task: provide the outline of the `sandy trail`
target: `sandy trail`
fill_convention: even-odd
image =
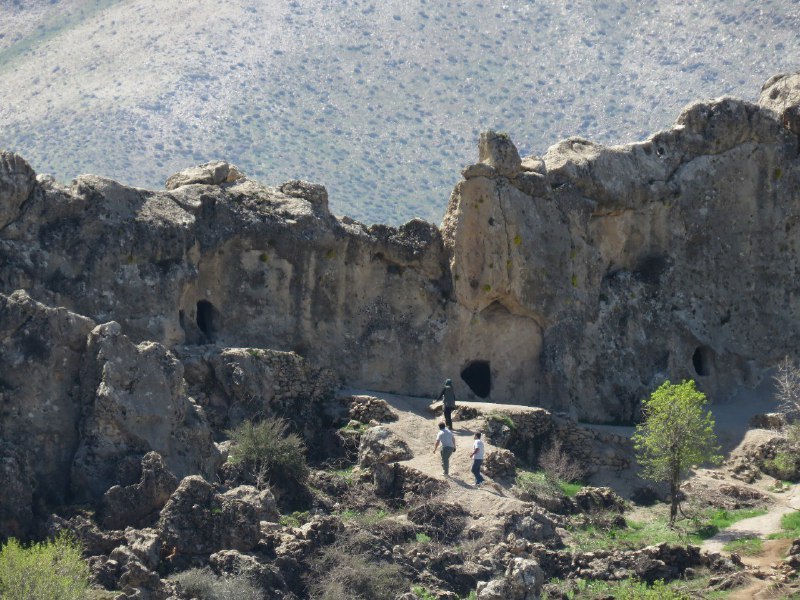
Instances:
[[[781,519],[784,515],[800,509],[800,485],[795,485],[784,495],[771,494],[776,501],[766,514],[739,521],[703,542],[702,549],[712,552],[721,552],[725,544],[738,539],[757,537],[762,539],[770,534],[781,531]]]
[[[484,474],[485,482],[481,487],[474,487],[474,478],[471,472],[472,461],[469,457],[472,450],[473,436],[482,423],[483,417],[466,421],[454,421],[454,433],[456,440],[456,450],[450,460],[450,478],[444,476],[439,452],[433,453],[440,418],[435,416],[428,409],[432,399],[396,395],[378,392],[352,390],[353,394],[367,394],[386,400],[400,417],[397,422],[382,424],[407,442],[413,454],[413,458],[403,463],[448,484],[446,490],[437,500],[459,503],[471,514],[480,528],[490,528],[497,520],[497,516],[508,511],[523,508],[526,504],[513,496],[510,491],[513,481],[495,481]],[[499,410],[510,414],[531,410],[526,406],[488,403],[459,402],[459,406],[468,406],[476,408],[484,415]],[[497,448],[484,438],[486,456]]]

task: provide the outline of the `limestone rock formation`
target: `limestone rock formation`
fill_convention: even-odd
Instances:
[[[245,177],[238,169],[238,168],[224,161],[215,161],[184,170],[169,177],[165,185],[167,190],[174,190],[180,187],[193,184],[210,185],[219,185],[225,183],[230,183]]]
[[[199,476],[189,476],[182,481],[162,511],[158,526],[164,542],[180,554],[195,555],[209,555],[222,549],[232,549],[247,552],[255,547],[260,537],[259,522],[263,520],[275,520],[277,516],[274,498],[269,490],[259,491],[247,485],[219,495],[211,485]]]
[[[161,456],[156,452],[148,452],[141,460],[141,476],[139,482],[129,486],[114,485],[105,492],[100,503],[100,517],[104,528],[119,529],[129,526],[140,527],[152,524],[158,518],[158,514],[178,486],[178,479],[166,467]]]
[[[296,353],[256,348],[220,348],[216,346],[183,346],[175,350],[184,367],[184,377],[191,395],[203,409],[212,425],[218,429],[232,429],[245,420],[252,420],[258,417],[280,416],[291,419],[299,430],[313,431],[318,420],[320,403],[332,397],[340,384],[336,376],[330,369],[316,369]]]
[[[0,438],[3,442],[0,452],[4,472],[10,477],[3,482],[17,489],[19,495],[8,496],[8,502],[28,501],[27,512],[41,501],[62,503],[67,499],[70,485],[69,475],[72,458],[79,442],[77,427],[81,416],[80,374],[87,344],[87,337],[94,325],[92,321],[62,308],[49,308],[35,301],[22,290],[7,296],[0,294]],[[6,508],[0,510],[4,522]]]
[[[123,335],[119,324],[113,322],[96,327],[90,334],[87,351],[88,357],[81,376],[85,414],[81,422],[80,441],[72,466],[72,489],[77,498],[98,499],[111,485],[135,483],[125,480],[124,470],[126,458],[155,451],[161,455],[169,469],[178,477],[199,473],[211,478],[219,464],[219,454],[213,444],[211,431],[200,409],[183,394],[183,366],[165,347],[152,341],[136,345]]]
[[[397,228],[365,225],[329,214],[325,187],[296,180],[271,188],[246,179],[226,162],[204,165],[174,178],[164,192],[133,189],[97,176],[80,176],[68,188],[34,176],[21,158],[4,153],[0,181],[0,293],[22,289],[45,305],[63,306],[100,324],[114,320],[134,343],[150,341],[169,347],[202,345],[294,351],[316,368],[330,368],[348,386],[426,396],[434,394],[444,376],[454,379],[457,397],[538,405],[594,421],[630,421],[638,417],[639,400],[665,379],[696,378],[701,389],[721,401],[742,386],[754,386],[782,355],[799,353],[795,226],[800,216],[797,110],[800,78],[796,73],[768,81],[758,104],[724,97],[687,106],[672,127],[637,143],[607,147],[574,137],[559,143],[540,156],[520,157],[509,136],[490,132],[480,138],[480,164],[467,167],[453,192],[441,229],[417,220]]]

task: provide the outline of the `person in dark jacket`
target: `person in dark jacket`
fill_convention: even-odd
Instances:
[[[448,429],[452,429],[452,421],[451,416],[453,411],[456,407],[456,400],[452,385],[452,381],[450,379],[446,379],[444,387],[437,398],[437,400],[443,400],[443,408],[445,423]]]

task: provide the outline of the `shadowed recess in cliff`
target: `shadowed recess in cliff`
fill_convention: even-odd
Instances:
[[[196,318],[197,326],[205,335],[210,341],[213,341],[215,336],[215,331],[216,311],[213,305],[208,300],[201,300],[197,302]]]
[[[490,366],[489,361],[477,360],[469,363],[461,372],[461,378],[469,387],[475,395],[481,398],[487,398],[490,393],[492,384]]]

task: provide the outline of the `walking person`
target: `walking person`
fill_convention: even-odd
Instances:
[[[443,400],[443,409],[446,427],[452,430],[452,422],[451,415],[456,406],[456,401],[451,379],[445,379],[444,387],[437,398]]]
[[[441,422],[439,424],[439,430],[433,451],[435,453],[438,447],[441,445],[441,457],[444,475],[449,477],[449,463],[450,457],[456,449],[455,438],[451,430],[447,427],[445,423]]]
[[[482,484],[484,480],[480,472],[480,469],[484,458],[485,448],[480,432],[476,432],[474,435],[473,450],[470,456],[473,460],[471,471],[475,477],[475,485],[478,486]]]

